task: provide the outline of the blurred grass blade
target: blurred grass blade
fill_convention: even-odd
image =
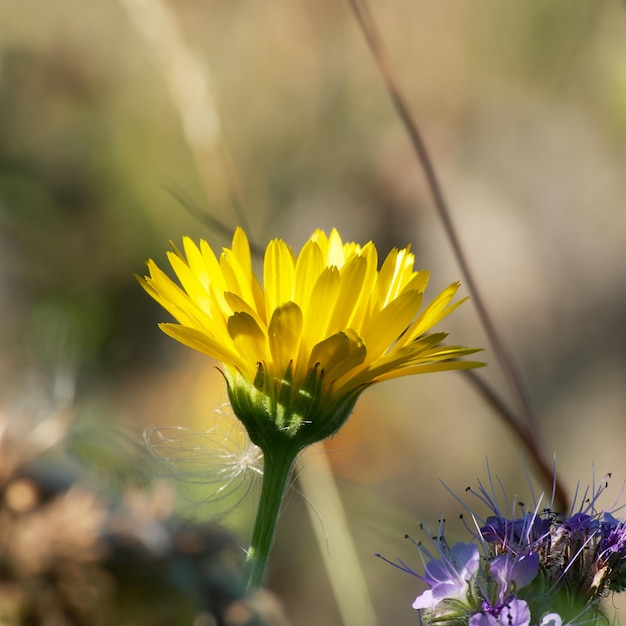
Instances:
[[[339,492],[323,446],[318,444],[311,448],[304,458],[300,457],[297,462],[299,485],[305,497],[311,504],[307,508],[315,535],[344,625],[376,626],[377,622],[374,610],[363,573],[349,528]],[[332,529],[332,536],[327,537],[325,527]]]

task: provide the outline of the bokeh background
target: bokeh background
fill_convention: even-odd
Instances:
[[[277,235],[299,248],[313,229],[338,227],[345,240],[374,241],[381,252],[411,244],[419,266],[431,269],[431,295],[461,276],[434,210],[421,172],[347,2],[276,0],[262,3],[245,0],[24,0],[0,3],[0,407],[15,420],[41,419],[49,407],[70,407],[72,428],[84,426],[76,454],[105,480],[122,480],[132,464],[106,435],[114,428],[139,435],[146,426],[209,428],[226,395],[215,364],[168,339],[155,326],[166,317],[134,281],[149,256],[165,266],[165,251],[184,234],[205,238],[216,248],[229,243],[228,231],[241,224],[260,248]],[[626,6],[617,0],[437,0],[372,1],[375,15],[439,173],[456,224],[491,313],[517,361],[538,418],[546,455],[554,455],[570,494],[578,483],[612,472],[615,493],[626,477],[626,257]],[[365,393],[347,427],[326,445],[379,624],[417,624],[411,605],[420,583],[374,558],[375,551],[420,566],[416,550],[402,538],[406,532],[420,540],[419,521],[435,526],[441,515],[449,516],[452,535],[461,507],[440,484],[439,478],[458,493],[486,476],[486,463],[522,500],[528,497],[519,444],[461,374],[449,373],[388,382]],[[295,485],[282,518],[268,580],[293,624],[342,624],[306,509],[324,503],[308,502]],[[484,376],[507,398],[507,391],[470,301],[442,325],[456,343],[486,347]],[[232,513],[232,527],[243,547],[252,516],[253,497]],[[211,518],[212,508],[189,498],[181,512],[196,519]],[[333,554],[333,527],[326,527],[328,552]]]

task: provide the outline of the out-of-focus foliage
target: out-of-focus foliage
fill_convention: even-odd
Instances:
[[[195,524],[173,516],[174,492],[166,483],[154,483],[150,488],[128,485],[121,490],[97,488],[88,467],[78,464],[64,453],[73,438],[76,446],[76,436],[62,434],[62,414],[51,415],[44,421],[31,420],[30,429],[11,423],[10,413],[0,417],[0,532],[3,540],[0,561],[0,621],[7,626],[33,625],[42,626],[153,625],[254,626],[286,624],[274,600],[267,593],[247,597],[242,588],[240,570],[242,552],[230,534],[216,524]],[[92,430],[92,449],[96,448],[93,439],[103,434]],[[129,452],[133,445],[128,439],[125,448]],[[134,457],[126,456],[129,468]],[[55,429],[60,438],[51,437]]]

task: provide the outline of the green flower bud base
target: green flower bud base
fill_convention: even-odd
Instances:
[[[332,435],[345,423],[352,411],[358,396],[365,386],[342,398],[333,397],[323,392],[322,375],[316,367],[311,370],[303,383],[297,387],[292,384],[290,367],[281,381],[272,380],[265,376],[261,363],[254,384],[232,370],[223,371],[234,413],[244,425],[252,442],[262,450],[264,457],[264,467],[261,494],[255,519],[252,538],[244,569],[244,581],[247,589],[258,589],[262,584],[281,506],[294,462],[301,450]]]

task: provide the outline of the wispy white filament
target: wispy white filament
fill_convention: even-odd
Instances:
[[[228,408],[224,407],[215,412],[213,425],[205,431],[197,431],[183,427],[147,428],[143,437],[153,465],[151,471],[161,477],[168,477],[177,483],[180,498],[192,504],[204,503],[209,506],[209,515],[214,518],[225,514],[242,504],[255,489],[263,472],[262,454],[259,448],[249,440],[244,428]]]

